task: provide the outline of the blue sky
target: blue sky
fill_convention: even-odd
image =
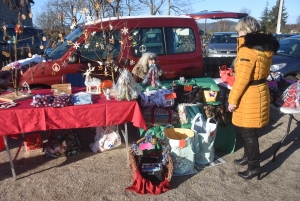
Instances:
[[[240,12],[241,8],[246,8],[252,12],[249,14],[259,20],[261,14],[265,8],[268,1],[269,5],[268,8],[270,9],[276,4],[276,0],[191,0],[193,9],[195,9],[190,13],[194,13],[205,10],[212,11],[223,11]],[[285,0],[284,4],[286,9],[289,14],[288,21],[287,19],[287,24],[293,24],[297,23],[297,19],[300,14],[299,10],[300,6],[300,0]],[[33,22],[36,15],[37,11],[42,10],[46,0],[35,0],[35,4],[32,8],[33,16]],[[207,22],[213,22],[208,20]],[[200,22],[201,24],[201,19]]]

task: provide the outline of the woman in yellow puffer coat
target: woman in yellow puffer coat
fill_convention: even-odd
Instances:
[[[260,155],[258,138],[256,133],[256,129],[267,125],[269,121],[270,107],[270,98],[268,86],[266,80],[270,73],[270,68],[273,56],[277,51],[279,47],[278,41],[270,34],[261,33],[259,24],[255,18],[248,16],[239,21],[236,27],[236,29],[239,35],[237,50],[237,56],[234,63],[234,67],[236,78],[228,99],[228,111],[233,112],[232,123],[239,128],[245,143],[244,150],[244,155],[241,159],[233,161],[239,165],[249,165],[246,171],[237,173],[239,176],[245,179],[250,179],[256,176],[260,177]]]

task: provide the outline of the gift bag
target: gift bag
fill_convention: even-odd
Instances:
[[[174,91],[171,89],[160,89],[156,90],[147,90],[144,92],[142,92],[139,94],[141,99],[141,106],[144,107],[154,107],[152,106],[161,107],[169,107],[173,106],[175,102],[175,98],[173,97]]]
[[[198,113],[204,113],[203,107],[203,103],[193,104],[182,103],[178,105],[178,112],[181,124],[190,124],[192,120]]]
[[[221,126],[219,123],[217,126],[216,133],[216,137],[214,143],[214,147],[215,151],[220,151],[226,153],[234,153],[235,149],[236,141],[236,134],[235,132],[232,124],[226,124],[225,126]]]
[[[51,157],[56,158],[60,156],[70,156],[78,154],[81,152],[81,143],[75,131],[71,129],[65,129],[61,130],[53,130],[49,136],[47,141],[45,144],[44,149],[46,157]]]
[[[228,83],[228,85],[233,86],[233,84],[235,80],[235,74],[232,68],[227,69],[226,65],[224,65],[219,68],[220,70],[219,69],[220,76],[222,81]]]
[[[109,126],[105,127],[100,126],[96,127],[96,134],[94,138],[94,143],[91,143],[90,146],[91,150],[96,153],[99,152],[103,152],[107,150],[115,148],[121,145],[121,139],[120,135],[116,132],[116,126]]]
[[[195,162],[199,164],[208,164],[214,161],[214,153],[215,152],[214,147],[214,142],[216,137],[216,133],[217,125],[218,125],[217,121],[211,118],[208,118],[205,123],[205,121],[203,121],[203,117],[200,113],[193,119],[192,124],[192,128],[191,128],[195,133],[195,135],[197,135],[199,150],[195,155]]]
[[[204,101],[207,102],[216,102],[218,93],[218,91],[210,90],[204,90]]]
[[[188,174],[194,170],[195,161],[194,158],[195,151],[199,151],[194,149],[194,133],[191,129],[175,128],[166,128],[165,127],[164,132],[166,136],[166,139],[169,144],[171,148],[170,154],[173,160],[173,170],[175,174],[181,175]]]
[[[167,107],[166,108],[162,107],[156,108],[158,107],[154,107],[150,108],[145,108],[143,111],[143,116],[145,121],[148,126],[164,126],[168,124],[168,123],[174,125],[178,123],[179,121],[179,117],[178,113],[171,109]]]

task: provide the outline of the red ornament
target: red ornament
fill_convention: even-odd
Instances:
[[[24,29],[21,25],[17,24],[19,25],[16,25],[15,30],[16,33],[18,34],[22,34],[24,30]]]

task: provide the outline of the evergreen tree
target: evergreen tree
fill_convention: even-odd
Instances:
[[[268,25],[269,27],[269,22],[268,20],[269,16],[268,18],[269,12],[268,6],[269,4],[267,0],[266,6],[263,12],[262,13],[261,18],[259,19],[261,19],[260,23],[262,31],[266,32],[267,30]]]
[[[272,7],[272,8],[269,12],[269,16],[268,14],[269,20],[269,25],[266,30],[267,32],[274,33],[276,32],[276,30],[278,18],[280,4],[280,0],[277,0],[276,5]],[[283,0],[283,4],[281,18],[281,27],[282,27],[286,24],[288,16],[288,14],[284,5],[284,0]]]

